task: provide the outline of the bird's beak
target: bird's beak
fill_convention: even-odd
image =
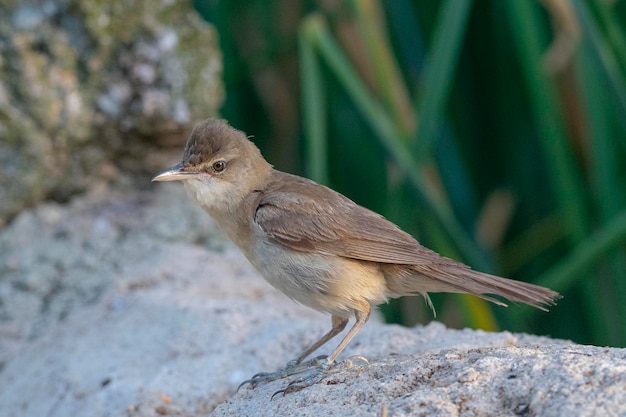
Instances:
[[[198,176],[202,174],[200,172],[190,171],[182,171],[183,166],[181,162],[178,164],[164,170],[152,178],[152,182],[173,181],[190,179]]]

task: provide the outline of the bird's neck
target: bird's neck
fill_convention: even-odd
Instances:
[[[254,215],[260,195],[271,181],[274,170],[270,167],[269,171],[259,172],[259,176],[250,188],[235,190],[226,186],[222,191],[219,184],[213,184],[209,186],[205,183],[198,181],[189,181],[184,184],[188,193],[214,220],[231,241],[241,248],[245,252],[250,247]]]

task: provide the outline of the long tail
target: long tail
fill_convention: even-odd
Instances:
[[[405,295],[419,293],[424,294],[428,292],[445,292],[468,293],[502,306],[506,306],[507,304],[486,294],[499,296],[513,302],[519,302],[527,304],[547,312],[547,307],[555,304],[555,300],[561,298],[560,294],[547,288],[532,284],[487,274],[475,271],[463,264],[445,258],[447,262],[441,264],[419,265],[390,265],[383,269],[390,292],[399,295]]]

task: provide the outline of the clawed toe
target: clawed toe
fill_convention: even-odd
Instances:
[[[286,367],[284,369],[274,372],[261,372],[256,374],[249,379],[244,381],[237,387],[237,393],[241,387],[247,384],[253,389],[260,385],[276,380],[304,372],[312,367],[318,367],[323,366],[323,361],[327,359],[327,355],[321,355],[304,362],[291,361],[287,363]],[[272,397],[277,394],[282,392],[282,390],[274,394]]]
[[[279,371],[271,373],[267,372],[261,372],[254,375],[249,379],[244,381],[237,387],[237,393],[243,385],[249,384],[252,389],[256,388],[258,385],[278,379],[281,377],[283,371]]]
[[[334,367],[333,363],[324,362],[318,366],[309,374],[301,378],[292,381],[283,389],[277,391],[270,397],[272,399],[280,394],[286,395],[295,392],[299,391],[316,384],[323,380],[328,375],[330,370]],[[353,356],[342,362],[341,365],[351,368],[357,368],[355,367],[366,368],[369,366],[369,362],[364,356]]]
[[[285,370],[274,372],[264,372],[258,373],[254,375],[249,379],[244,381],[237,387],[237,393],[243,385],[249,384],[252,389],[253,389],[260,385],[279,379],[283,378],[289,375]]]
[[[322,380],[326,375],[330,366],[329,364],[324,364],[319,366],[310,374],[305,377],[292,381],[288,384],[286,388],[276,391],[271,397],[271,399],[280,394],[286,395],[295,392],[299,391],[316,384]]]
[[[257,373],[251,378],[241,383],[237,389],[237,392],[243,386],[247,384],[253,389],[262,384],[304,372],[314,367],[314,369],[307,375],[289,382],[286,387],[273,393],[271,399],[281,394],[285,395],[291,393],[296,392],[316,384],[327,376],[333,364],[326,361],[327,356],[322,355],[298,364],[296,361],[290,361],[285,368],[279,371],[267,373],[265,372]],[[356,368],[354,367],[367,368],[370,362],[365,358],[361,356],[353,356],[340,363],[349,368]]]
[[[256,387],[258,382],[257,382],[256,378],[260,375],[259,374],[255,374],[252,378],[249,379],[244,381],[237,387],[236,392],[238,392],[241,388],[243,386],[247,384],[250,384],[251,388],[255,388]]]
[[[270,396],[270,401],[274,399],[274,397],[280,394],[286,395],[287,392],[286,389],[282,389],[284,390],[279,390],[272,394],[271,398]]]

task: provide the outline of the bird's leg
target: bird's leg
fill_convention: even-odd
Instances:
[[[302,372],[313,366],[320,366],[321,360],[326,359],[326,355],[317,356],[307,361],[303,361],[315,351],[331,339],[344,330],[349,320],[345,318],[333,315],[331,318],[332,328],[318,340],[310,346],[295,359],[288,362],[284,368],[276,372],[260,373],[255,374],[252,378],[241,383],[237,389],[238,391],[244,384],[249,384],[253,388],[261,384],[279,379]]]
[[[355,316],[356,322],[341,341],[337,347],[326,360],[326,361],[318,366],[313,373],[310,374],[305,377],[290,382],[284,390],[279,390],[272,395],[272,398],[278,394],[286,394],[299,391],[305,388],[320,382],[326,375],[329,369],[339,355],[353,338],[360,330],[367,321],[371,312],[371,308],[369,304],[364,304],[364,310],[355,310]]]
[[[286,366],[293,365],[291,366],[300,364],[310,355],[326,343],[344,330],[349,320],[346,318],[335,316],[333,315],[331,318],[332,328],[324,335],[318,340],[310,346],[297,358],[289,362]]]

